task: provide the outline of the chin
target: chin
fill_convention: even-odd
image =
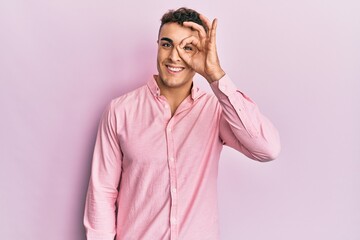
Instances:
[[[167,87],[172,88],[184,87],[187,83],[192,82],[193,76],[189,76],[189,74],[180,74],[177,76],[170,75],[166,74],[163,74],[159,73],[159,79],[163,85]]]
[[[160,78],[160,80],[164,86],[173,88],[180,87],[185,83],[184,81],[177,79],[172,78],[174,77],[165,77],[159,76]]]

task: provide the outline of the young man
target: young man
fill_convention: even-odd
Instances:
[[[158,73],[144,86],[111,101],[104,114],[100,123],[93,157],[92,170],[87,197],[84,221],[88,240],[136,240],[160,240],[164,239],[199,240],[219,240],[217,194],[217,180],[219,156],[223,145],[227,145],[256,160],[263,161],[274,159],[280,151],[280,145],[278,133],[269,120],[262,115],[253,101],[237,89],[221,67],[218,58],[216,48],[216,35],[217,19],[211,22],[205,17],[190,9],[182,8],[175,11],[170,11],[163,16],[159,34],[157,63]],[[199,90],[193,83],[195,72],[201,75],[209,82],[214,94],[208,94]]]

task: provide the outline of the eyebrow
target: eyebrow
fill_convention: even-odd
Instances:
[[[170,43],[173,43],[173,40],[169,38],[165,37],[161,38],[162,41],[166,41]]]

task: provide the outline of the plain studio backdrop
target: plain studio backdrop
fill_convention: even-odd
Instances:
[[[154,1],[36,0],[1,0],[0,5],[0,237],[5,240],[85,240],[82,217],[97,126],[104,107],[110,100],[146,83],[156,71],[157,36],[161,16],[166,10],[185,6],[196,9],[210,18],[218,17],[218,50],[222,66],[239,88],[254,100],[280,131],[283,151],[277,160],[266,163],[256,162],[225,146],[221,159],[218,182],[221,240],[304,240],[360,240],[360,4],[357,0],[251,1]],[[208,91],[209,87],[203,78],[197,76],[196,81]]]

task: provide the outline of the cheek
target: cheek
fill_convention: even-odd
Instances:
[[[158,55],[157,58],[157,64],[158,70],[161,66],[162,59],[160,55]]]
[[[157,54],[157,58],[158,62],[159,62],[163,61],[166,57],[166,51],[162,50],[164,49],[159,49]]]

